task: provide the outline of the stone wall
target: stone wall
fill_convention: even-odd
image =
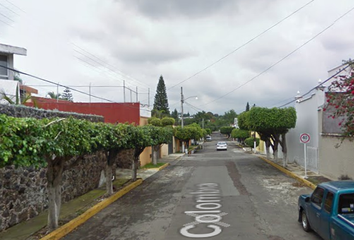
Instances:
[[[0,194],[1,198],[0,205],[0,231],[1,231],[23,221],[25,221],[37,215],[48,207],[46,168],[35,169],[31,167],[25,168],[21,167],[16,169],[14,166],[8,166],[4,168],[0,168]],[[76,166],[65,171],[63,175],[61,187],[63,203],[71,200],[98,187],[100,179],[101,173],[105,169],[106,159],[102,153],[97,153],[93,155],[88,155],[78,162]]]
[[[0,168],[0,231],[1,231],[23,221],[25,221],[37,215],[48,207],[46,168],[41,168],[37,169],[30,167],[25,168],[23,167],[16,168],[13,166],[8,166],[4,168]],[[67,202],[93,189],[97,188],[100,180],[101,172],[105,170],[106,160],[102,153],[96,153],[96,154],[84,156],[82,160],[78,161],[78,164],[63,173],[62,184],[62,201]],[[101,116],[62,112],[46,110],[14,105],[4,105],[0,104],[0,114],[4,114],[15,117],[31,117],[39,119],[43,118],[62,117],[68,117],[72,116],[76,118],[84,119],[95,122],[103,122],[104,118]],[[69,160],[68,165],[72,163]]]
[[[117,163],[116,161],[117,167],[117,168],[130,169],[131,169],[132,165],[132,161],[134,160],[134,149],[125,149],[127,150],[122,150],[118,156]]]

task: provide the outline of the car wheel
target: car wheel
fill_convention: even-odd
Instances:
[[[301,221],[302,227],[304,231],[309,232],[311,229],[310,225],[308,221],[308,220],[305,210],[302,210],[301,215]]]

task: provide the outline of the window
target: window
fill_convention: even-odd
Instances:
[[[311,197],[311,202],[320,207],[321,207],[321,206],[323,199],[324,193],[324,189],[323,189],[319,187],[317,187],[313,193]]]
[[[5,66],[5,67],[9,66],[7,64],[7,56],[1,55],[0,56],[0,66]],[[0,77],[6,77],[7,79],[8,74],[8,70],[6,68],[0,67]]]
[[[330,213],[332,209],[332,205],[334,196],[334,194],[330,192],[329,193],[328,191],[327,196],[325,200],[324,207],[325,211],[329,212]]]
[[[341,194],[339,198],[338,211],[339,215],[340,214],[354,213],[354,193],[350,193],[352,194]]]

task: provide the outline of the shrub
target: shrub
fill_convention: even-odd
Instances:
[[[161,119],[161,124],[164,126],[171,126],[175,124],[175,119],[170,117],[165,117]]]
[[[245,139],[245,142],[246,146],[253,148],[254,146],[254,137],[250,137],[250,138]],[[259,146],[260,139],[258,138],[256,138],[256,146]]]
[[[162,126],[162,122],[161,119],[154,117],[152,117],[148,119],[148,123],[154,126]]]

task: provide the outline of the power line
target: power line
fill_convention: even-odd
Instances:
[[[211,64],[207,66],[201,70],[197,72],[191,76],[180,82],[174,85],[167,90],[169,90],[182,83],[185,82],[190,79],[203,72],[221,61],[239,50],[252,42],[259,37],[272,29],[301,10],[314,1],[315,0],[312,0],[310,1],[298,9],[276,23],[259,34],[252,38],[248,41],[238,47],[219,59]]]
[[[19,16],[20,16],[20,15],[11,9],[0,3],[0,7],[1,6],[5,8],[11,12]],[[12,3],[12,5],[13,5],[13,4]]]
[[[346,69],[351,65],[347,65],[347,66],[336,73],[327,79],[323,82],[320,83],[306,92],[306,93],[300,96],[301,97],[303,97],[310,93],[314,90],[330,80]],[[290,104],[296,101],[296,99],[294,99],[290,101],[285,104],[282,105],[277,108],[281,108]]]
[[[25,13],[27,13],[25,11],[16,5],[11,2],[7,0],[4,0],[16,8],[20,10]]]
[[[142,84],[148,87],[150,87],[144,83],[137,80],[129,76],[124,74],[116,69],[116,67],[108,63],[107,63],[93,54],[84,49],[76,44],[72,42],[69,42],[77,48],[84,52],[79,51],[74,49],[74,51],[95,62],[104,68],[107,69],[110,74],[113,73],[117,74],[121,79],[123,75],[123,80],[129,81],[133,87],[135,83],[131,82],[133,81],[138,82],[136,83]],[[11,5],[25,13],[27,13],[19,7],[7,0],[4,0],[7,2],[11,4]],[[77,57],[80,61],[82,61],[96,69],[98,67],[91,64],[84,60]],[[8,7],[0,3],[0,6],[2,6],[17,15],[20,15]],[[11,27],[13,27],[13,26],[6,22],[0,19],[0,21],[7,25]],[[2,15],[12,21],[14,21],[13,20],[4,15],[0,13]],[[114,75],[108,75],[110,76],[115,80],[117,79],[112,76]],[[99,62],[94,59],[97,59],[101,62]],[[35,20],[34,18],[30,16],[30,18],[34,19]],[[90,56],[86,55],[89,54]]]
[[[32,75],[33,74],[26,73],[22,71],[17,70],[9,67],[0,65],[0,67],[7,69],[11,71],[19,73],[24,75],[27,76],[43,81],[49,83],[62,87],[69,89],[75,92],[76,92],[89,96],[94,97],[94,98],[102,100],[113,103],[119,103],[112,100],[100,97],[90,94],[87,93],[80,90],[78,90],[74,88],[57,83],[54,82],[43,78]],[[129,107],[131,107],[125,103],[120,103],[122,104],[126,104],[128,108]],[[145,111],[149,111],[151,110],[147,110]]]
[[[0,19],[1,22],[9,26],[10,27],[15,28],[13,26],[6,22]]]
[[[115,73],[121,77],[129,78],[131,80],[149,87],[148,85],[133,78],[132,77],[125,74],[118,70],[115,70],[116,67],[104,61],[88,51],[84,49],[76,44],[72,42],[69,42],[77,48],[84,52],[88,54],[93,57],[90,57],[83,53],[79,51],[74,49],[74,51],[78,52],[80,54],[85,56],[90,59],[99,64],[105,68]],[[94,58],[98,60],[96,60],[92,59]],[[124,78],[122,79],[126,80]],[[109,67],[106,67],[107,66]]]
[[[15,21],[4,14],[0,12],[0,16],[1,15],[7,19],[12,22],[13,22]]]
[[[196,112],[203,111],[205,112],[206,111],[193,105],[187,102],[185,102],[185,103],[196,110],[198,111]]]
[[[220,97],[213,100],[201,106],[204,106],[208,104],[216,101],[221,99],[244,86],[245,85],[254,80],[268,71],[280,63],[293,54],[312,41],[320,35],[326,31],[330,28],[337,22],[352,11],[354,10],[354,7],[352,8],[339,17],[333,22],[328,26],[311,38],[289,53],[279,60],[258,74],[231,91],[225,94]]]

